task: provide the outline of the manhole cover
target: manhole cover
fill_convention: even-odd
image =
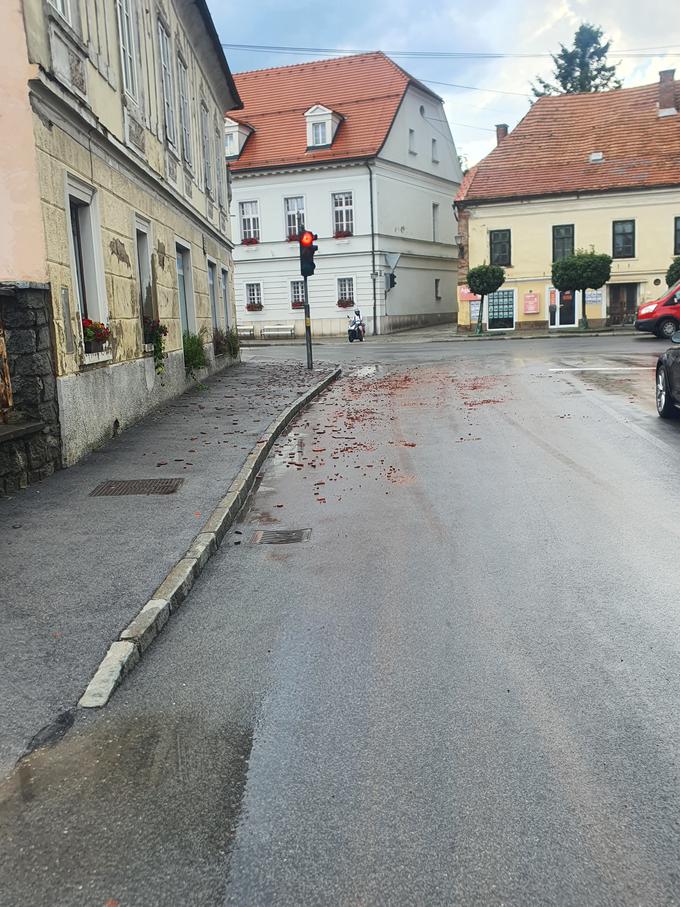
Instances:
[[[295,530],[259,530],[254,533],[250,540],[252,544],[286,544],[300,542],[309,540],[311,533],[311,529],[299,529]]]
[[[175,493],[185,480],[181,478],[165,478],[160,479],[116,480],[110,480],[99,484],[94,490],[90,492],[90,496],[113,496],[136,495],[166,495]]]

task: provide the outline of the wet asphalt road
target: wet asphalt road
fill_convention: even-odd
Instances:
[[[327,344],[319,353],[345,362],[345,377],[301,417],[271,456],[249,509],[197,583],[189,599],[103,713],[82,715],[61,742],[32,754],[0,788],[0,901],[1,905],[441,904],[667,904],[679,901],[680,787],[678,783],[680,666],[678,483],[680,424],[659,421],[653,407],[653,363],[662,344],[624,337],[458,344],[369,343],[357,349]],[[310,540],[284,545],[251,544],[258,529],[311,529]],[[254,351],[256,355],[288,358],[300,348]]]

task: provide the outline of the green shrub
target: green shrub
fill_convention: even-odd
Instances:
[[[216,357],[227,354],[233,359],[237,358],[240,346],[238,334],[234,328],[230,328],[226,331],[220,328],[214,328],[213,333],[213,344]]]
[[[205,330],[203,328],[198,334],[194,334],[188,331],[184,331],[183,338],[184,361],[186,374],[197,381],[196,371],[208,365],[204,345]]]
[[[673,286],[676,282],[680,281],[680,256],[675,257],[666,274],[666,278],[667,286]]]
[[[232,359],[237,358],[240,350],[240,343],[237,330],[232,326],[226,333],[228,353]]]

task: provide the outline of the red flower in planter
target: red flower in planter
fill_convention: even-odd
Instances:
[[[350,237],[354,234],[351,230],[336,230],[334,233],[334,238],[338,239]]]
[[[257,311],[262,311],[264,305],[255,303],[246,303],[246,311],[252,312]]]
[[[251,237],[242,239],[241,244],[246,245],[255,245],[259,243],[259,239],[254,237]]]
[[[105,343],[110,339],[111,333],[110,329],[106,324],[85,318],[81,320],[82,326],[83,340],[88,343]]]
[[[291,308],[295,310],[302,309],[304,308],[304,302],[300,301],[292,301],[291,304]]]
[[[337,306],[341,308],[348,308],[354,306],[354,299],[338,299]]]
[[[290,242],[295,242],[299,241],[299,234],[297,233],[289,233],[287,237],[287,241]]]

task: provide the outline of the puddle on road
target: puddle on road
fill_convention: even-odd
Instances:
[[[33,903],[74,903],[103,904],[110,898],[133,904],[121,895],[127,890],[139,892],[140,883],[151,882],[160,902],[172,903],[176,874],[188,875],[197,893],[208,886],[212,894],[199,902],[208,904],[226,884],[226,864],[240,815],[253,742],[253,730],[228,724],[217,726],[194,713],[181,716],[170,710],[163,715],[143,714],[128,722],[102,715],[82,720],[72,733],[52,747],[42,747],[20,762],[13,773],[0,785],[0,830],[4,844],[0,850],[0,871],[6,903],[28,903],[20,893],[30,891]]]

